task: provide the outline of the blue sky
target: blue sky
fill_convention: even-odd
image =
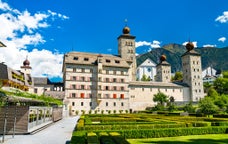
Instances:
[[[45,0],[0,0],[0,40],[8,47],[0,49],[0,62],[4,61],[8,65],[13,68],[19,69],[27,54],[33,68],[32,76],[38,76],[61,77],[62,55],[72,50],[85,52],[100,53],[117,54],[117,37],[122,33],[122,29],[125,25],[125,19],[127,19],[127,24],[131,30],[131,34],[136,36],[137,54],[144,53],[154,48],[159,48],[166,44],[173,43],[183,44],[190,39],[196,46],[201,47],[207,46],[214,47],[223,47],[228,46],[227,37],[228,39],[228,9],[226,0],[133,0],[117,0],[113,1],[101,0]]]

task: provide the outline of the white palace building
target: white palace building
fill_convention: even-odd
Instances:
[[[196,102],[204,97],[201,62],[201,56],[194,50],[194,46],[190,41],[186,46],[186,51],[182,56],[183,83],[171,83],[171,65],[166,61],[166,58],[163,54],[160,59],[160,63],[156,66],[157,76],[156,81],[143,82],[141,81],[136,81],[136,67],[135,44],[135,36],[130,35],[130,30],[127,26],[123,28],[123,34],[118,37],[118,55],[112,55],[91,53],[75,52],[69,52],[64,55],[62,72],[63,70],[63,78],[65,90],[65,94],[64,103],[72,115],[76,114],[76,112],[82,113],[83,111],[86,113],[92,112],[103,113],[114,112],[119,113],[120,111],[129,112],[144,110],[148,107],[152,107],[156,105],[153,101],[153,96],[159,92],[159,91],[164,93],[170,97],[174,97],[175,101],[180,103],[193,101]]]

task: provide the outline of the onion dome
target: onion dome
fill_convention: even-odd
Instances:
[[[23,66],[29,66],[30,64],[29,60],[27,59],[23,62]]]
[[[194,49],[194,44],[192,42],[188,42],[185,47],[186,47],[187,50],[190,51]]]
[[[126,26],[123,28],[123,34],[129,34],[130,32],[130,28]]]
[[[160,58],[161,63],[162,61],[166,61],[166,56],[164,55],[163,54]]]

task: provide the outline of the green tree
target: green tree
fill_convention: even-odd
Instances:
[[[214,82],[214,87],[216,91],[220,94],[228,94],[228,78],[217,78]]]
[[[208,92],[208,91],[212,86],[213,85],[208,82],[207,82],[203,84],[204,88],[204,90],[207,94]]]
[[[223,109],[227,109],[226,108],[228,105],[228,95],[224,95],[224,94],[220,96],[215,100],[214,104],[215,103],[219,108]]]
[[[159,91],[156,95],[155,93],[153,99],[154,102],[158,102],[158,104],[164,106],[165,103],[169,101],[169,100],[168,96],[163,93]]]
[[[222,72],[223,78],[228,78],[228,71],[224,71]]]
[[[208,116],[209,115],[211,115],[217,112],[218,110],[218,108],[214,103],[213,99],[209,97],[205,97],[205,98],[200,100],[199,105],[199,109],[200,107],[201,112]]]
[[[212,87],[210,88],[209,89],[207,93],[208,96],[215,100],[216,99],[217,99],[219,95],[218,94],[216,90]]]
[[[183,75],[182,72],[176,72],[174,76],[173,78],[172,76],[172,81],[179,81],[183,79]]]
[[[195,109],[192,104],[192,102],[190,102],[184,106],[183,109],[185,112],[191,113],[195,113]]]
[[[150,81],[150,79],[151,78],[147,77],[144,73],[141,79],[141,81]]]

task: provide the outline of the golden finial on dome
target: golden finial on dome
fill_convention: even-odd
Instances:
[[[166,56],[165,55],[161,55],[160,59],[161,63],[162,61],[166,61]]]
[[[190,51],[194,49],[194,44],[193,43],[189,41],[186,45],[187,46],[185,46],[188,51]]]
[[[125,27],[123,29],[123,34],[129,34],[130,33],[130,29],[127,25],[127,21],[128,22],[126,18],[125,21]]]

